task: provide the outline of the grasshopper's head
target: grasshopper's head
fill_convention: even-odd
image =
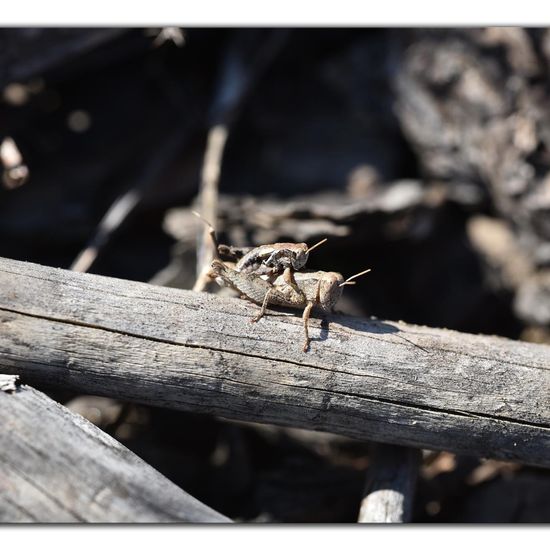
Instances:
[[[210,268],[207,274],[210,278],[216,281],[219,286],[228,286],[226,281],[227,277],[228,267],[221,261],[216,259],[211,262]]]
[[[293,255],[292,266],[296,271],[302,269],[305,265],[308,259],[309,253],[313,250],[327,241],[326,237],[314,245],[310,247],[304,243],[299,243],[295,245],[296,247]]]
[[[289,259],[292,267],[295,271],[299,271],[304,267],[307,262],[309,254],[309,249],[306,243],[296,243],[291,252]]]
[[[320,281],[318,297],[318,303],[320,307],[326,311],[332,311],[336,305],[342,294],[343,290],[342,284],[344,280],[343,276],[339,273],[335,272],[324,272]]]
[[[355,283],[354,279],[371,271],[372,270],[368,269],[349,277],[346,281],[341,274],[336,272],[318,272],[323,274],[321,275],[318,294],[318,303],[324,310],[332,311],[341,296],[343,291],[343,287],[347,285],[354,285]]]
[[[291,268],[295,271],[300,271],[306,264],[311,251],[328,240],[325,238],[310,248],[306,243],[279,243],[269,246],[270,255],[265,261],[265,265],[279,273],[287,268]]]

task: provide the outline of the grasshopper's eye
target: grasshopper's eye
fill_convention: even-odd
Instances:
[[[312,249],[316,247],[317,245],[309,249],[306,243],[300,243],[293,252],[291,261],[292,263],[292,267],[296,270],[302,269],[305,265],[308,259],[309,253]]]
[[[307,251],[303,250],[298,250],[294,255],[291,260],[292,264],[292,266],[295,270],[299,270],[305,265],[307,261],[308,255]]]

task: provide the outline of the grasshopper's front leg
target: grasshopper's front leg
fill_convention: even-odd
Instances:
[[[298,303],[307,300],[302,290],[297,284],[293,276],[291,268],[286,268],[283,273],[282,277],[285,284],[289,286],[296,294],[298,298],[294,297],[294,301],[298,300]],[[258,322],[265,314],[271,298],[278,292],[272,287],[266,291],[259,314],[250,321],[253,322]],[[295,304],[292,301],[290,305]],[[280,292],[280,287],[278,289]]]
[[[304,325],[305,336],[305,340],[303,348],[303,352],[307,352],[309,348],[310,341],[308,328],[308,324],[310,316],[311,311],[314,305],[314,302],[308,302],[304,310],[302,317]]]

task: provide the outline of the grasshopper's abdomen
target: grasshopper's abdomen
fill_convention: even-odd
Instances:
[[[226,285],[232,288],[241,294],[241,296],[257,304],[262,304],[265,295],[271,287],[271,284],[258,276],[254,275],[249,275],[241,273],[229,268],[218,260],[214,260],[211,265],[211,276],[221,279]]]

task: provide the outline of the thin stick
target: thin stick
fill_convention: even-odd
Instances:
[[[201,175],[199,197],[202,217],[212,220],[199,235],[197,246],[197,279],[193,287],[193,291],[203,291],[206,287],[210,280],[207,274],[213,259],[217,257],[217,250],[211,238],[212,230],[215,234],[215,221],[217,217],[218,193],[218,186],[222,159],[229,130],[225,124],[219,124],[214,126],[209,130]]]
[[[142,195],[137,189],[132,189],[117,198],[107,211],[98,226],[95,233],[89,243],[79,254],[71,266],[71,270],[78,272],[87,272],[95,261],[100,251],[106,244],[110,237],[134,209],[136,205],[140,202]]]
[[[164,146],[159,148],[160,153],[152,159],[146,167],[141,176],[135,183],[132,188],[128,190],[115,199],[102,218],[85,248],[79,254],[70,267],[71,271],[82,272],[87,272],[91,267],[112,236],[122,225],[136,209],[149,189],[155,185],[163,171],[184,147],[187,134],[179,129],[166,139]]]
[[[219,245],[214,228],[203,216],[196,211],[192,210],[191,212],[208,226],[209,230],[209,235],[213,243],[213,245],[215,249],[215,259],[218,259],[219,254],[218,253],[218,249]]]
[[[238,35],[234,43],[230,45],[221,71],[220,80],[211,109],[210,118],[212,122],[209,130],[201,175],[199,194],[200,211],[203,216],[210,220],[215,232],[216,226],[219,182],[223,155],[229,131],[237,116],[243,101],[254,83],[285,42],[287,31],[274,31],[264,42],[252,63],[245,58],[251,51],[240,42],[242,35]],[[193,291],[203,291],[211,280],[208,276],[211,262],[218,255],[210,238],[210,230],[206,228],[198,235],[197,250],[197,279],[193,287]]]

